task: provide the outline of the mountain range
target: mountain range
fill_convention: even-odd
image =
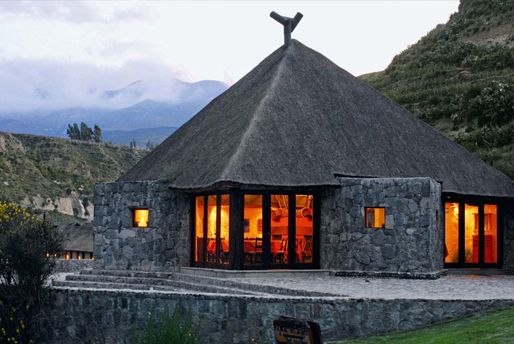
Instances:
[[[91,126],[97,124],[102,128],[105,140],[114,143],[127,144],[134,139],[139,146],[143,146],[149,141],[153,143],[159,143],[185,122],[214,98],[228,88],[227,84],[212,80],[206,80],[190,83],[174,79],[167,85],[157,85],[141,80],[137,80],[119,89],[100,91],[90,88],[87,93],[103,100],[104,107],[82,107],[48,110],[37,110],[18,112],[6,112],[0,113],[0,131],[60,137],[66,137],[67,124],[84,122]],[[39,89],[35,93],[38,98],[52,98],[51,91]],[[111,108],[114,104],[128,104],[132,105],[118,108]]]

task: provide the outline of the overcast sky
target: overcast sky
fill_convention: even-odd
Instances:
[[[292,36],[328,57],[341,67],[356,75],[384,69],[395,55],[415,42],[438,24],[446,22],[458,7],[458,1],[360,1],[180,1],[132,2],[118,1],[102,2],[0,1],[0,93],[7,87],[12,90],[13,84],[21,88],[39,87],[56,88],[60,80],[70,88],[118,88],[137,79],[144,79],[147,74],[162,77],[176,77],[189,81],[215,79],[231,84],[240,78],[266,56],[282,44],[282,27],[268,16],[272,9],[283,15],[292,16],[299,10],[305,16]],[[0,95],[0,101],[14,104],[18,98],[3,99]]]

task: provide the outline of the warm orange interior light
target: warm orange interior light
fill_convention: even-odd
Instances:
[[[385,228],[385,208],[366,208],[365,211],[365,223],[367,228]]]
[[[134,220],[133,218],[134,227],[143,228],[144,228],[148,227],[149,219],[149,210],[147,209],[135,209],[134,212]]]
[[[459,203],[451,202],[447,202],[445,205],[445,263],[458,263],[459,259]]]

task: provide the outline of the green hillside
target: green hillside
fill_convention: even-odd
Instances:
[[[438,26],[416,43],[395,57],[387,69],[381,72],[364,75],[361,78],[448,136],[475,153],[485,161],[514,178],[514,0],[461,0],[458,12],[452,15],[448,23]]]
[[[49,210],[56,210],[61,213],[84,218],[91,218],[93,188],[95,183],[114,180],[146,154],[145,150],[133,149],[123,146],[63,139],[59,138],[20,134],[0,133],[0,198],[12,200],[31,207]]]

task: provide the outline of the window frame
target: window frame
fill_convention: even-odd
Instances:
[[[135,208],[131,208],[132,214],[132,226],[133,228],[142,229],[150,228],[150,208],[146,207],[133,207]],[[136,212],[139,211],[143,211],[146,210],[147,212],[147,225],[145,226],[139,226],[136,221]]]
[[[316,188],[303,188],[293,189],[267,188],[265,189],[237,189],[196,192],[191,194],[190,235],[191,243],[190,266],[199,267],[224,269],[247,270],[280,269],[280,268],[295,269],[320,269],[320,223],[321,205],[320,190]],[[281,265],[270,264],[270,257],[266,254],[263,255],[263,264],[251,266],[244,265],[244,194],[257,194],[263,196],[263,217],[262,221],[263,229],[263,251],[270,249],[270,239],[265,232],[268,225],[270,226],[270,211],[271,194],[289,195],[290,199],[298,195],[313,195],[313,242],[312,263],[297,263],[294,257],[290,263]],[[205,262],[194,262],[195,238],[195,223],[196,219],[195,212],[195,199],[199,196],[220,195],[222,194],[229,194],[230,198],[229,222],[230,244],[230,256],[228,265],[214,264],[208,264]],[[294,256],[295,252],[295,241],[288,241],[290,255]],[[295,219],[290,219],[290,224],[295,225]],[[289,212],[289,216],[294,217],[295,212]],[[295,206],[294,201],[290,205]]]
[[[371,207],[364,207],[364,227],[366,228],[379,230],[380,229],[385,229],[386,227],[386,215],[387,217],[386,207],[378,207],[375,206]],[[383,210],[383,217],[384,221],[383,222],[383,226],[379,227],[374,226],[369,224],[368,221],[368,210],[369,210],[371,209],[376,210],[374,209],[379,209]]]

